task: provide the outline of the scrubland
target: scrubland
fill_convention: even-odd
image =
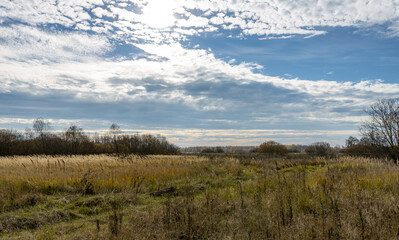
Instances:
[[[399,235],[399,166],[381,160],[364,158],[341,157],[330,159],[305,157],[300,155],[277,158],[254,155],[219,155],[204,156],[188,155],[164,156],[139,156],[131,155],[122,157],[105,155],[81,156],[33,156],[0,158],[0,238],[5,239],[291,239],[397,239]]]

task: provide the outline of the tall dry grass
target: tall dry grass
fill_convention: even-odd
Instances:
[[[276,159],[257,156],[151,156],[144,158],[133,156],[123,158],[101,155],[97,156],[45,157],[47,156],[0,158],[0,206],[2,210],[0,230],[4,237],[19,239],[88,239],[106,238],[123,239],[396,239],[399,234],[399,167],[383,160],[344,157],[328,160],[320,158]]]

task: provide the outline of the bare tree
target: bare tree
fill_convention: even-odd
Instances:
[[[81,146],[83,142],[88,141],[87,137],[84,133],[82,128],[75,126],[77,125],[72,125],[65,131],[64,135],[65,141],[67,145],[67,151],[72,154],[78,154]]]
[[[118,124],[114,123],[110,126],[110,134],[112,135],[113,141],[115,148],[115,150],[118,155],[120,154],[118,140],[119,140],[119,136],[121,133],[122,132],[120,126]]]
[[[371,119],[363,123],[360,130],[362,135],[368,139],[371,144],[379,147],[385,150],[393,160],[397,163],[399,156],[399,98],[392,98],[388,99],[382,99],[378,101],[374,104],[369,107],[366,111]]]
[[[41,145],[43,153],[46,153],[46,146],[47,140],[49,133],[50,128],[50,124],[49,122],[45,122],[42,118],[38,118],[33,121],[33,130],[37,133],[40,140]]]
[[[351,147],[356,145],[360,143],[360,141],[355,137],[351,136],[347,139],[346,140],[346,147]]]

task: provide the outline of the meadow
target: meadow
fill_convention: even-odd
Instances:
[[[340,156],[336,158],[312,158],[305,155],[293,155],[277,158],[254,154],[239,155],[211,154],[207,155],[123,156],[105,155],[71,156],[26,156],[0,157],[0,238],[5,239],[291,239],[397,239],[399,235],[399,166],[383,160]]]

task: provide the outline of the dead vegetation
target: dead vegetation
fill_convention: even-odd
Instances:
[[[6,239],[215,239],[396,239],[399,233],[399,168],[391,163],[373,159],[345,157],[329,159],[317,158],[270,158],[252,155],[238,157],[226,155],[206,156],[148,156],[144,158],[133,156],[118,157],[103,155],[90,156],[66,156],[52,157],[44,156],[6,157],[0,158],[0,237]]]

